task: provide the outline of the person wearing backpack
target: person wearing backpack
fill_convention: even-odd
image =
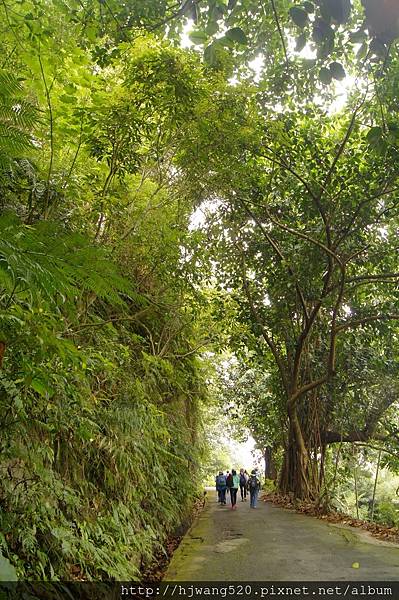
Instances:
[[[248,477],[246,477],[245,472],[243,468],[240,469],[239,484],[240,488],[241,500],[243,502],[247,500],[247,487]]]
[[[255,469],[253,469],[249,477],[248,482],[248,488],[250,495],[250,508],[256,508],[257,501],[260,488],[260,481],[258,477]]]
[[[230,485],[231,508],[233,510],[237,509],[236,508],[237,494],[240,482],[240,479],[235,470],[233,469],[231,474]]]
[[[227,470],[226,480],[227,492],[228,495],[231,491],[231,490],[233,483],[233,477],[229,470],[228,472]]]
[[[218,501],[221,505],[225,505],[226,503],[226,477],[221,470],[219,473],[217,477],[216,478],[216,489],[218,493]]]

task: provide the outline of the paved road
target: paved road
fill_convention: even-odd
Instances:
[[[174,554],[165,577],[166,581],[312,581],[399,580],[399,547],[375,540],[353,528],[335,526],[313,518],[282,509],[260,501],[256,510],[250,509],[249,502],[238,502],[238,509],[234,511],[217,505],[215,492],[208,492],[208,501],[205,508]],[[359,563],[360,568],[352,569],[352,563]]]

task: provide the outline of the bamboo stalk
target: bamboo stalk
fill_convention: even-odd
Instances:
[[[358,465],[356,460],[356,463],[354,467],[354,476],[355,492],[356,512],[357,519],[359,519],[359,515],[358,496],[358,484],[357,473]],[[355,449],[353,445],[352,446],[352,450],[354,457],[355,455]]]
[[[380,462],[382,451],[380,449],[377,462],[377,466],[374,484],[372,503],[371,521],[373,522],[374,518],[375,497],[376,493],[376,489],[378,478],[379,472]]]

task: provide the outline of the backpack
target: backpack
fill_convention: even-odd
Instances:
[[[218,475],[216,482],[218,487],[222,488],[226,487],[226,477],[223,475]]]
[[[232,488],[233,486],[233,477],[231,473],[230,473],[227,478],[226,480],[226,484],[228,488]]]
[[[240,486],[245,486],[246,484],[246,479],[244,474],[240,474]]]
[[[258,477],[257,479],[256,475],[251,475],[249,479],[249,488],[253,490],[255,490],[258,486],[258,482],[259,484]]]

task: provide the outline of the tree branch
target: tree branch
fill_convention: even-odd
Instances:
[[[244,291],[247,298],[252,316],[261,329],[262,335],[270,349],[273,355],[279,370],[287,396],[289,395],[289,388],[286,370],[282,359],[274,342],[265,329],[263,322],[255,306],[249,286],[249,284],[246,275],[246,267],[244,254],[241,248],[238,248],[241,255],[241,260],[243,284]]]
[[[182,5],[180,9],[156,24],[148,28],[148,31],[152,32],[153,31],[180,17],[184,15],[190,6],[194,7],[199,4],[203,0],[185,0]]]
[[[375,439],[381,441],[385,441],[387,437],[377,434],[373,434],[369,432],[362,430],[364,431],[353,431],[349,433],[344,435],[338,432],[333,431],[321,432],[321,438],[322,442],[328,444],[340,442],[352,443],[355,442],[364,442],[370,439]]]
[[[0,368],[2,368],[2,364],[6,348],[6,344],[4,341],[0,340]]]
[[[194,354],[200,349],[208,345],[210,345],[209,344],[211,340],[208,339],[203,341],[203,342],[198,344],[192,349],[191,350],[184,353],[168,355],[165,355],[165,358],[184,358],[193,354]]]
[[[272,153],[272,156],[267,156],[269,155],[263,153],[262,156],[268,160],[272,162],[276,162],[279,166],[291,173],[305,188],[311,197],[314,201],[319,200],[317,196],[313,191],[310,186],[304,178],[294,169],[278,158],[274,151],[271,147],[264,145],[264,148]]]
[[[339,292],[335,303],[334,304],[333,312],[331,320],[330,335],[330,344],[328,362],[328,375],[330,376],[334,374],[335,369],[336,347],[336,338],[337,334],[336,327],[336,323],[338,312],[343,300],[345,288],[346,279],[346,270],[345,265],[341,265],[341,275],[339,287]]]
[[[333,247],[334,250],[337,250],[338,246],[346,239],[351,231],[352,227],[360,213],[363,207],[365,207],[368,203],[378,199],[384,196],[395,192],[399,190],[399,187],[395,187],[390,189],[385,189],[375,194],[359,203],[350,221],[345,228],[338,239],[334,242]]]
[[[112,318],[99,322],[87,323],[73,329],[72,332],[73,334],[77,333],[82,330],[88,328],[97,327],[101,327],[110,323],[126,322],[130,322],[139,321],[140,318],[148,314],[152,309],[152,307],[148,307],[131,316]]]
[[[282,29],[280,23],[274,0],[271,0],[271,3],[273,11],[274,17],[277,27],[281,41],[285,58],[287,68],[289,66],[289,62],[287,52],[286,46]]]
[[[353,113],[348,127],[345,135],[341,143],[330,167],[327,174],[323,184],[323,188],[326,189],[330,182],[333,174],[335,170],[337,164],[345,149],[347,143],[352,133],[356,120],[359,111],[365,102],[368,91],[367,89],[360,103],[356,108]]]
[[[368,275],[363,275],[350,278],[346,279],[346,283],[350,283],[364,281],[364,282],[373,281],[379,281],[380,279],[384,280],[389,279],[398,279],[399,277],[399,273],[380,273],[382,274]]]
[[[338,255],[334,252],[328,247],[320,241],[315,239],[307,234],[290,228],[285,225],[273,217],[271,215],[269,211],[266,212],[270,220],[277,226],[291,234],[301,238],[317,246],[322,249],[325,253],[331,257],[342,267],[342,262]]]
[[[42,78],[45,89],[45,94],[48,108],[49,112],[50,124],[50,158],[47,176],[46,187],[45,201],[44,210],[44,218],[47,218],[48,214],[50,195],[50,182],[52,171],[54,156],[54,146],[53,125],[54,127],[52,105],[51,101],[50,92],[45,75],[41,58],[40,51],[39,52],[38,57],[40,68]],[[55,75],[54,78],[55,81]]]
[[[375,315],[363,318],[358,320],[354,320],[343,323],[337,326],[335,330],[338,333],[345,330],[350,328],[354,328],[371,322],[389,320],[399,320],[399,314],[387,314],[383,315]]]
[[[287,265],[287,270],[290,276],[294,279],[296,291],[297,291],[304,314],[305,323],[308,323],[309,317],[304,297],[297,278],[292,268],[288,262],[284,257],[276,242],[274,241],[265,229],[263,225],[258,218],[249,208],[245,202],[241,199],[238,200],[242,205],[248,214],[255,222],[259,228],[265,238],[272,247],[281,261]]]
[[[310,316],[298,339],[296,346],[294,361],[293,374],[293,381],[296,388],[298,379],[304,343],[308,336],[310,332],[314,322],[317,316],[322,305],[322,302],[319,300],[316,304],[311,312]]]
[[[329,379],[329,375],[326,375],[320,378],[302,386],[298,389],[291,395],[289,400],[289,404],[293,406],[299,398],[299,397],[308,392],[326,383]]]

